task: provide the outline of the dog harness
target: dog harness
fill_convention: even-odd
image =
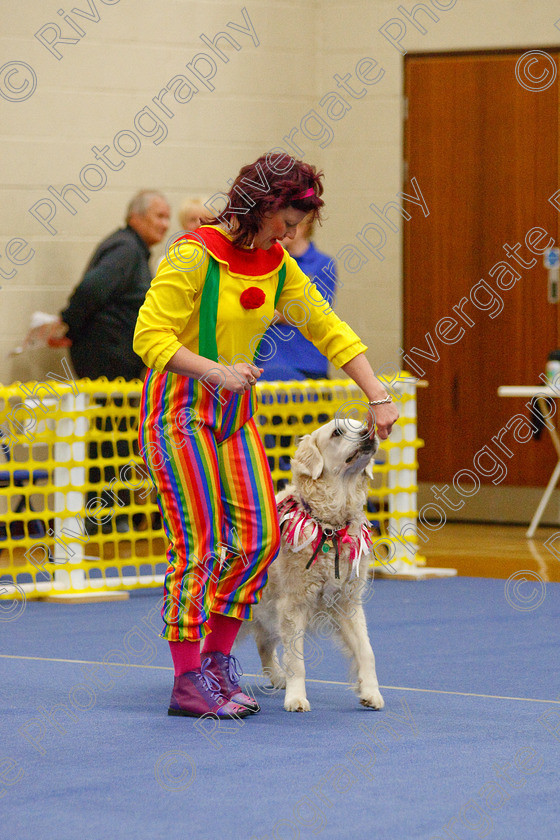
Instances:
[[[332,547],[335,552],[335,578],[340,579],[339,567],[340,547],[344,545],[349,545],[349,561],[352,566],[350,580],[358,576],[360,560],[374,549],[369,531],[369,526],[365,517],[356,536],[348,533],[349,523],[344,527],[336,529],[323,528],[317,519],[311,515],[309,508],[305,503],[301,503],[293,496],[288,496],[278,504],[280,529],[287,544],[291,547],[293,551],[298,552],[311,545],[313,549],[313,553],[306,566],[308,570],[317,560],[320,552],[327,554]],[[304,530],[308,525],[310,533],[307,537],[303,538]]]

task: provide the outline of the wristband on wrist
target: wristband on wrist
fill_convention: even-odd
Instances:
[[[388,395],[385,399],[368,401],[368,405],[372,406],[385,404],[393,402],[392,401],[392,396]]]

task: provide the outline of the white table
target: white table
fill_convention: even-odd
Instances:
[[[498,395],[502,397],[521,397],[530,399],[536,396],[540,412],[547,421],[551,415],[546,404],[546,397],[560,399],[560,392],[544,384],[540,386],[502,386],[498,388]],[[550,425],[544,424],[548,430],[558,457],[558,461],[546,487],[543,495],[526,533],[527,538],[532,538],[540,522],[541,518],[560,477],[560,439],[555,424]]]

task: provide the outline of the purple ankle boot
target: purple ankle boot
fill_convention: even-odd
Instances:
[[[207,714],[214,715],[221,719],[228,719],[245,717],[251,713],[245,706],[232,702],[221,691],[220,683],[209,669],[209,660],[205,658],[200,671],[190,671],[175,677],[173,690],[167,715],[200,717]]]
[[[204,661],[207,669],[219,684],[221,694],[230,701],[242,706],[250,713],[257,713],[261,710],[256,700],[241,691],[239,684],[239,679],[243,673],[237,659],[233,656],[217,651],[213,651],[208,653]]]

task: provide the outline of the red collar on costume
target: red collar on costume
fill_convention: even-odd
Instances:
[[[298,552],[310,545],[314,551],[306,569],[314,564],[322,552],[327,553],[333,547],[335,552],[335,577],[339,577],[338,570],[339,550],[344,545],[349,545],[349,554],[348,559],[352,566],[351,578],[358,576],[361,557],[370,554],[373,548],[372,542],[369,532],[369,526],[364,518],[357,535],[348,534],[349,522],[344,528],[334,529],[325,528],[311,514],[294,496],[287,496],[278,505],[279,520],[283,538],[291,547],[293,551]],[[310,527],[308,533],[304,538],[303,534],[306,527]]]
[[[285,255],[284,249],[279,243],[275,243],[267,250],[257,248],[253,250],[238,248],[233,245],[230,238],[221,230],[214,226],[202,226],[191,234],[189,233],[181,237],[177,241],[185,239],[197,242],[203,242],[208,251],[216,260],[227,265],[230,273],[236,275],[244,277],[265,277],[278,271],[284,261]]]

